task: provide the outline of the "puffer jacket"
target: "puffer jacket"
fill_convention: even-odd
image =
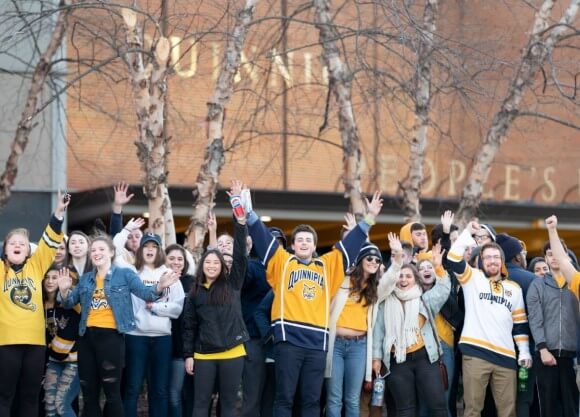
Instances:
[[[546,348],[558,357],[576,357],[577,336],[579,317],[579,305],[578,300],[570,290],[567,284],[560,288],[551,274],[547,274],[542,278],[536,278],[531,284],[528,290],[527,298],[529,326],[536,344],[536,350]]]

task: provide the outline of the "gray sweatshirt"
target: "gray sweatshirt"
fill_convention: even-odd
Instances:
[[[527,295],[528,317],[529,325],[536,344],[536,351],[546,348],[557,356],[576,357],[578,325],[579,321],[579,303],[577,298],[570,290],[567,284],[560,288],[551,274],[546,274],[544,278],[536,278],[529,287]]]

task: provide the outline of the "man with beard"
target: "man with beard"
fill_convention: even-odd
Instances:
[[[481,248],[482,270],[470,267],[464,260],[463,255],[466,248],[475,244],[473,237],[482,229],[477,222],[471,222],[452,246],[447,258],[463,289],[465,301],[465,321],[459,344],[463,357],[463,379],[464,383],[465,417],[479,417],[483,407],[487,385],[490,384],[499,417],[514,417],[516,396],[516,371],[518,363],[527,368],[531,368],[531,358],[528,345],[529,331],[521,287],[516,283],[505,279],[501,269],[505,260],[501,247],[494,242],[485,243]],[[514,340],[518,347],[519,355],[516,361]]]

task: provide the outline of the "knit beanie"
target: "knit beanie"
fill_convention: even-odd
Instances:
[[[522,252],[523,248],[519,240],[505,233],[501,233],[496,236],[496,242],[499,244],[503,251],[505,256],[505,263],[509,262],[518,254]]]
[[[366,242],[360,250],[355,262],[357,266],[365,257],[369,256],[373,256],[378,257],[381,263],[383,261],[381,253],[379,248],[375,245],[371,243],[367,242]]]

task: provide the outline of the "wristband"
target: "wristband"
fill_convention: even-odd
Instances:
[[[376,224],[376,221],[373,215],[367,214],[366,216],[365,214],[364,221],[370,226],[372,226]]]

